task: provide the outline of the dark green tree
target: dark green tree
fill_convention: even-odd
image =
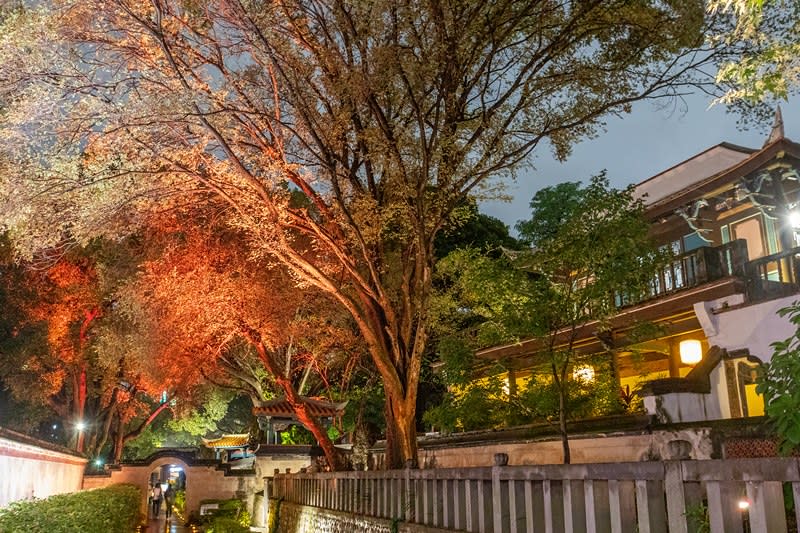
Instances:
[[[780,448],[783,453],[788,453],[800,446],[800,385],[800,300],[792,305],[779,311],[779,316],[788,318],[797,329],[793,335],[786,339],[772,344],[774,350],[770,362],[762,366],[757,381],[757,392],[764,395],[765,413],[771,421],[780,441]]]
[[[579,183],[565,183],[539,191],[531,201],[532,217],[517,224],[519,235],[531,248],[496,259],[468,250],[454,252],[441,265],[453,281],[456,297],[441,305],[453,315],[473,315],[478,325],[472,329],[472,340],[478,347],[527,338],[535,339],[538,361],[549,370],[549,381],[555,393],[556,402],[553,410],[557,413],[565,463],[571,462],[566,422],[570,415],[570,405],[577,405],[586,384],[572,374],[581,357],[575,346],[581,330],[591,324],[594,331],[607,329],[607,320],[616,313],[614,294],[624,294],[628,301],[647,296],[654,273],[664,258],[648,237],[649,226],[643,216],[644,203],[634,197],[632,188],[618,190],[610,187],[606,177],[600,174],[584,186]],[[542,415],[549,409],[539,409]],[[531,405],[542,402],[534,399]]]

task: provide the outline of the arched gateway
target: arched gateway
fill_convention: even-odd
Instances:
[[[157,452],[146,459],[138,461],[125,462],[120,465],[108,465],[102,473],[85,474],[83,482],[83,489],[99,488],[118,483],[129,483],[141,487],[143,495],[141,505],[142,513],[147,515],[147,497],[152,475],[170,465],[181,469],[185,477],[186,505],[187,513],[198,512],[201,501],[209,499],[225,499],[238,498],[246,501],[248,510],[252,513],[255,494],[264,488],[264,476],[271,475],[277,467],[282,471],[287,468],[296,471],[310,464],[310,450],[308,446],[270,446],[258,453],[253,469],[237,470],[217,460],[197,459],[194,452],[167,449]],[[166,482],[163,474],[155,476]]]

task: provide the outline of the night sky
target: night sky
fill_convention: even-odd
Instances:
[[[529,215],[528,203],[537,190],[543,187],[565,181],[584,181],[606,168],[611,184],[618,187],[640,182],[712,146],[724,141],[753,148],[760,148],[767,137],[771,121],[760,130],[741,131],[736,124],[737,116],[725,112],[724,106],[718,105],[709,109],[710,99],[701,94],[687,97],[685,104],[662,109],[652,102],[641,102],[634,106],[632,113],[619,119],[611,118],[607,125],[607,132],[594,139],[586,140],[576,145],[569,159],[563,164],[555,160],[547,146],[540,146],[535,155],[535,170],[522,172],[516,182],[510,184],[506,192],[514,197],[513,202],[485,202],[481,204],[483,212],[500,219],[510,226]],[[781,104],[786,136],[800,143],[800,98],[793,98]]]

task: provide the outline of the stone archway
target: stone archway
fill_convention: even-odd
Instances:
[[[207,499],[212,500],[240,499],[247,502],[248,511],[255,517],[259,515],[263,519],[263,505],[255,512],[256,493],[264,489],[264,476],[268,476],[277,469],[281,471],[288,469],[295,471],[308,466],[311,462],[311,448],[307,446],[263,446],[257,455],[255,468],[251,470],[237,470],[216,460],[197,458],[193,451],[173,449],[162,449],[145,459],[114,465],[107,465],[105,472],[84,474],[82,488],[89,489],[104,487],[118,483],[127,483],[135,485],[143,490],[141,508],[143,515],[147,510],[147,489],[151,471],[169,464],[180,466],[186,475],[186,519],[193,513],[199,513],[200,502]]]
[[[190,481],[190,465],[178,456],[162,456],[151,462],[145,471],[146,477],[144,485],[138,485],[142,490],[143,498],[142,507],[144,515],[149,517],[148,500],[150,482],[152,474],[155,470],[159,470],[168,465],[174,465],[179,466],[183,471],[186,479],[184,490],[185,490],[186,506],[187,511],[196,509],[194,505],[190,506],[190,502],[198,502],[203,499],[201,495],[193,493],[200,490],[196,487],[194,492],[192,490],[192,484]]]

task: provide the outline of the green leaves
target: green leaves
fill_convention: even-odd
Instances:
[[[773,353],[770,362],[762,367],[757,378],[756,392],[764,395],[765,413],[771,421],[780,441],[780,449],[782,453],[788,453],[800,446],[800,302],[795,302],[790,306],[780,310],[778,315],[789,319],[798,329],[792,337],[772,343]]]
[[[596,376],[591,385],[572,378],[574,366],[586,363],[586,356],[575,351],[576,330],[591,322],[602,323],[616,312],[612,294],[625,293],[629,301],[646,294],[653,275],[665,258],[650,242],[641,200],[634,198],[632,189],[619,190],[611,188],[605,174],[593,177],[588,184],[566,183],[540,190],[531,202],[532,217],[516,225],[521,237],[533,248],[520,252],[510,251],[497,258],[470,248],[456,250],[437,264],[437,274],[444,289],[436,299],[436,316],[450,319],[455,329],[438,344],[445,380],[457,390],[442,407],[429,412],[425,420],[439,427],[465,429],[527,422],[559,416],[595,416],[620,410],[619,391],[606,357],[592,362]],[[475,361],[471,349],[513,342],[528,339],[534,374],[522,383],[516,398],[511,398],[496,376],[474,383]],[[473,416],[477,411],[486,414],[483,418]]]
[[[139,510],[141,495],[139,488],[133,485],[119,484],[101,489],[58,495],[46,499],[12,503],[8,508],[0,510],[0,531],[11,533],[43,533],[77,531],[117,533],[131,533],[139,523]]]

